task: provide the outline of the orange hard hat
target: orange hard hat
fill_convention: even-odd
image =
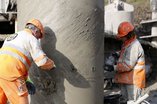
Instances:
[[[127,22],[124,22],[120,23],[120,24],[118,28],[118,31],[117,38],[120,38],[125,36],[129,34],[128,33],[134,30],[134,27],[131,23]]]
[[[43,37],[44,33],[44,29],[42,23],[37,19],[33,19],[35,18],[28,20],[29,21],[25,24],[27,25],[28,24],[32,24],[37,27],[40,31],[42,36],[41,39]]]

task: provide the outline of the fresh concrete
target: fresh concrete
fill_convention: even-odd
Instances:
[[[45,27],[46,34],[45,38],[41,41],[43,49],[48,56],[55,61],[57,68],[52,71],[46,71],[40,70],[34,63],[30,70],[30,76],[34,82],[37,88],[37,92],[34,96],[30,96],[31,100],[31,104],[103,104],[103,74],[104,44],[103,40],[104,24],[104,6],[103,0],[18,0],[18,30],[22,30],[27,20],[33,17],[41,20]]]

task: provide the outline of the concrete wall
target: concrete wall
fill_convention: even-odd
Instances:
[[[104,6],[103,0],[18,0],[17,4],[18,6],[18,30],[22,30],[27,20],[33,17],[41,20],[45,27],[46,34],[44,39],[41,40],[42,46],[43,49],[48,56],[55,61],[57,68],[52,71],[47,71],[40,70],[34,63],[30,70],[30,77],[34,82],[37,88],[37,92],[34,96],[30,96],[31,100],[31,104],[103,104],[103,72],[104,44],[103,40],[104,22]]]
[[[105,24],[104,29],[106,33],[110,34],[115,35],[117,34],[117,30],[120,23],[126,21],[133,23],[133,17],[134,7],[131,5],[121,1],[115,0],[114,2],[110,4],[105,6],[105,16],[104,21],[105,19]]]

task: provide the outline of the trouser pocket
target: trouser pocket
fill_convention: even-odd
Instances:
[[[19,96],[26,94],[24,93],[28,93],[28,92],[24,78],[20,77],[21,78],[16,79],[15,83],[16,82],[17,89],[19,89],[17,91],[19,92],[17,92]]]

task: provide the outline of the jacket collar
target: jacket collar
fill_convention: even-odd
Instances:
[[[23,30],[29,33],[32,34],[31,30],[27,29],[25,29]]]
[[[136,36],[135,36],[131,38],[130,39],[125,41],[122,46],[122,47],[126,47],[130,45],[135,39],[136,41]]]

